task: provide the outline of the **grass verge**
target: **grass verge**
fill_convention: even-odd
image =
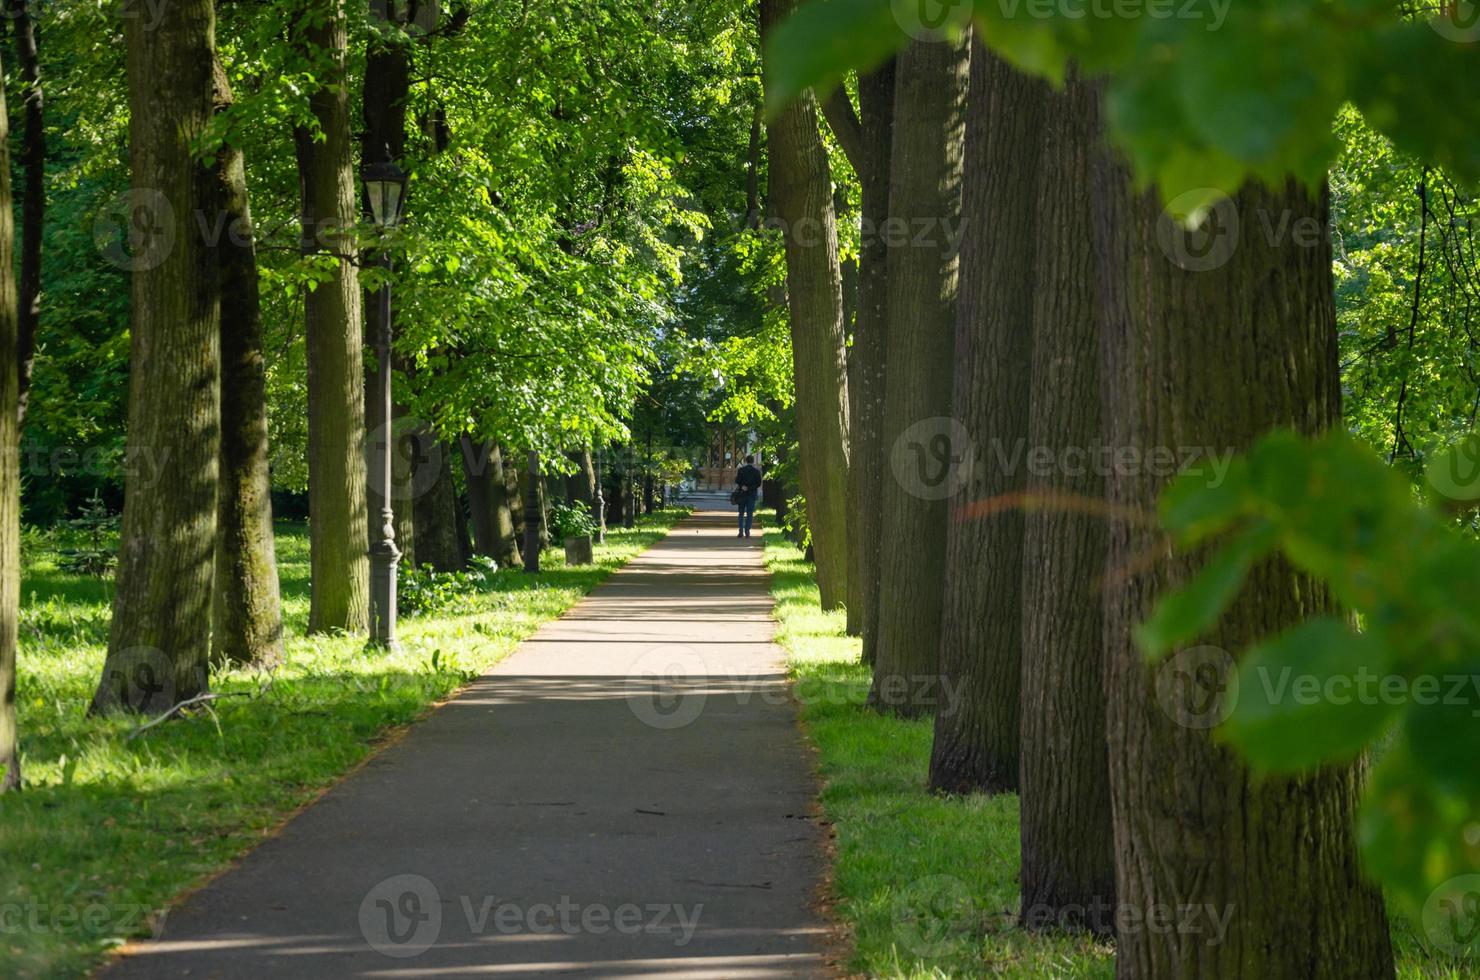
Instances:
[[[925,790],[933,723],[880,717],[864,707],[871,673],[859,663],[861,641],[845,636],[843,614],[822,612],[812,566],[773,526],[765,531],[766,561],[772,573],[779,643],[786,650],[807,734],[817,749],[822,780],[821,805],[836,834],[833,879],[834,911],[852,939],[847,969],[859,975],[884,978],[996,977],[1110,980],[1114,975],[1114,945],[1082,936],[1017,929],[1019,851],[1017,798],[1013,796],[940,797]],[[1472,980],[1480,977],[1477,966],[1426,948],[1405,921],[1393,922],[1400,980]]]
[[[129,738],[138,719],[86,717],[85,712],[100,674],[107,638],[112,582],[58,572],[54,537],[28,535],[23,578],[18,701],[26,790],[0,799],[0,976],[20,978],[77,977],[91,971],[113,946],[150,933],[172,900],[229,864],[370,753],[384,739],[504,657],[541,624],[557,617],[621,565],[659,539],[688,511],[674,508],[643,519],[635,529],[611,529],[592,566],[567,567],[559,550],[545,553],[538,576],[507,568],[492,575],[489,590],[463,598],[453,609],[401,620],[399,653],[366,652],[363,637],[305,636],[308,611],[308,540],[304,527],[281,525],[277,540],[288,659],[271,679],[240,670],[213,675],[212,690],[249,692],[253,697],[218,700],[207,710]]]

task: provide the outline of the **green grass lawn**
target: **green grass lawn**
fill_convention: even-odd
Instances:
[[[59,573],[55,566],[60,535],[26,535],[24,556],[18,700],[26,790],[0,799],[0,977],[32,978],[84,976],[113,946],[149,932],[173,899],[220,870],[368,755],[384,739],[504,656],[543,622],[558,616],[620,565],[659,539],[687,511],[672,509],[644,519],[635,530],[611,529],[592,567],[568,567],[559,551],[546,552],[537,577],[512,568],[494,573],[489,587],[446,611],[401,620],[399,653],[367,652],[362,637],[305,637],[308,609],[308,539],[303,526],[280,526],[277,541],[287,634],[287,663],[270,678],[238,670],[213,677],[213,690],[251,692],[252,697],[215,701],[211,710],[160,725],[130,740],[137,719],[86,717],[85,711],[99,678],[107,637],[112,581]]]
[[[859,663],[860,641],[844,635],[844,614],[821,611],[813,570],[797,548],[768,526],[765,538],[779,624],[778,641],[788,653],[806,731],[818,749],[823,808],[837,835],[833,890],[836,917],[847,927],[853,944],[849,970],[871,977],[898,978],[975,977],[1039,978],[1113,978],[1114,945],[1067,933],[1027,932],[1014,926],[1018,904],[1018,809],[1016,796],[940,797],[925,790],[933,723],[883,718],[864,707],[871,674]],[[1393,922],[1402,980],[1457,980],[1480,977],[1480,965],[1425,949],[1406,922]]]

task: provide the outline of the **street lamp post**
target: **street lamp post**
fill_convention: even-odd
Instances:
[[[371,565],[371,646],[389,649],[396,649],[397,566],[401,556],[394,539],[394,518],[392,506],[392,464],[393,438],[392,395],[391,251],[388,242],[383,244],[380,253],[386,279],[379,291],[380,317],[375,341],[377,362],[373,396],[380,418],[384,420],[377,441],[371,446],[370,477],[372,490],[380,499],[382,507],[378,529],[374,531],[368,553]],[[387,146],[384,161],[365,166],[362,176],[374,223],[383,232],[394,229],[400,222],[407,176],[395,165]]]

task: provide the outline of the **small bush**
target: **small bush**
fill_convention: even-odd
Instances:
[[[550,511],[550,524],[552,541],[562,541],[567,537],[587,535],[595,535],[598,528],[594,519],[586,508],[578,505],[574,506],[561,504],[555,504]]]

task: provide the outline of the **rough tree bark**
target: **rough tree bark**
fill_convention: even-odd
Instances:
[[[946,546],[940,653],[941,670],[954,689],[951,704],[937,714],[929,786],[940,792],[1013,791],[1018,783],[1022,517],[1011,495],[1021,489],[1024,472],[1017,452],[1025,449],[1031,354],[1031,320],[1034,299],[1033,246],[1037,232],[1033,205],[1047,85],[1017,72],[977,44],[972,71],[961,248],[962,278],[956,328],[956,360],[951,415],[961,426],[962,447],[951,441],[950,452],[964,456]],[[972,510],[988,501],[1006,503],[980,514]]]
[[[595,474],[589,448],[567,453],[568,459],[578,467],[575,472],[565,477],[565,484],[567,504],[573,506],[581,506],[589,510],[593,503],[595,492]]]
[[[213,117],[214,0],[179,0],[160,9],[158,22],[149,28],[138,18],[124,19],[130,113],[129,134],[133,196],[154,235],[133,257],[129,404],[126,450],[132,460],[151,453],[159,462],[157,469],[136,469],[127,478],[108,652],[92,711],[160,712],[207,689],[220,437],[220,285],[216,252],[202,234],[197,215],[214,219],[221,204],[213,163],[195,158],[192,143],[203,135]]]
[[[24,125],[20,157],[24,179],[21,204],[20,273],[18,288],[18,416],[23,426],[27,407],[40,317],[43,236],[45,224],[45,168],[47,143],[45,132],[44,102],[36,25],[29,0],[5,0],[5,12],[14,32],[20,79],[23,85]]]
[[[1173,553],[1152,522],[1111,523],[1105,611],[1106,683],[1118,901],[1131,909],[1208,907],[1230,915],[1225,939],[1216,943],[1182,929],[1125,931],[1117,940],[1120,978],[1391,977],[1394,971],[1387,921],[1379,893],[1361,874],[1352,833],[1361,777],[1354,766],[1331,766],[1299,778],[1257,778],[1207,730],[1220,711],[1197,714],[1192,694],[1218,696],[1215,685],[1196,692],[1166,681],[1203,665],[1227,667],[1238,651],[1308,617],[1334,611],[1329,590],[1276,559],[1260,564],[1202,646],[1178,653],[1153,672],[1131,640],[1132,628],[1146,618],[1158,596],[1186,580],[1199,562]],[[1252,183],[1213,210],[1210,226],[1191,233],[1172,227],[1155,192],[1135,193],[1123,169],[1108,161],[1096,169],[1094,238],[1101,271],[1103,417],[1110,445],[1146,461],[1153,450],[1242,451],[1275,426],[1314,436],[1342,423],[1329,237],[1258,234],[1261,227],[1330,227],[1326,193],[1313,198],[1293,182],[1276,188]],[[1107,480],[1111,506],[1150,515],[1168,478],[1161,465],[1113,466]]]
[[[1106,517],[1093,506],[1103,502],[1105,480],[1089,454],[1100,445],[1099,350],[1093,243],[1086,232],[1091,226],[1091,170],[1094,156],[1102,150],[1098,87],[1071,77],[1064,90],[1048,96],[1038,191],[1031,383],[1027,432],[1028,446],[1043,447],[1064,463],[1049,474],[1029,473],[1022,544],[1020,820],[1022,901],[1020,919],[1028,927],[1084,928],[1104,935],[1113,931],[1114,873],[1106,741],[1100,580],[1105,566]]]
[[[848,405],[841,277],[829,162],[820,132],[816,100],[809,91],[776,114],[767,125],[769,200],[784,235],[796,397],[800,479],[816,552],[818,581],[823,609],[844,606],[847,596],[847,523]],[[760,19],[763,38],[793,10],[795,0],[760,0]],[[763,56],[763,78],[773,71],[769,56]]]
[[[459,442],[463,469],[467,490],[475,553],[498,560],[500,543],[498,539],[496,518],[492,491],[493,475],[490,463],[495,447],[491,441],[477,441],[465,432]]]
[[[21,349],[19,341],[17,292],[13,269],[14,243],[8,143],[9,117],[5,99],[3,67],[0,67],[0,794],[21,787],[21,777],[15,697],[20,581],[20,471],[19,462]]]
[[[216,246],[221,280],[220,348],[221,364],[221,444],[212,633],[213,659],[219,663],[271,667],[283,659],[282,621],[271,507],[265,365],[254,235],[243,152],[227,143],[216,154],[223,234]],[[234,101],[225,72],[218,59],[214,67],[217,112],[224,112]]]
[[[529,450],[526,456],[526,466],[521,483],[523,488],[525,521],[523,545],[524,572],[537,573],[540,569],[540,557],[543,544],[541,538],[543,526],[540,492],[541,482],[539,456],[535,450]]]
[[[954,237],[960,227],[966,99],[971,50],[969,36],[950,41],[914,41],[899,54],[896,65],[896,103],[890,166],[889,217],[912,230],[910,243],[889,250],[886,355],[887,375],[880,443],[893,475],[883,480],[879,561],[877,641],[869,702],[875,709],[911,717],[932,711],[939,697],[942,580],[946,543],[947,500],[940,482],[949,461],[924,459],[942,431],[949,431],[959,256]]]
[[[308,378],[309,497],[312,595],[309,622],[310,632],[342,630],[360,634],[367,630],[369,601],[363,375],[363,334],[360,290],[352,262],[358,195],[351,150],[346,61],[346,22],[342,0],[304,0],[294,40],[320,67],[321,87],[309,97],[318,132],[302,126],[294,131],[299,170],[304,252],[324,261],[324,279],[304,296]]]
[[[502,567],[514,567],[521,564],[519,541],[512,513],[508,475],[510,468],[504,464],[500,447],[494,443],[489,459],[491,501],[492,501],[496,547],[494,555]]]
[[[893,60],[858,79],[859,103],[857,115],[841,87],[824,104],[825,115],[858,176],[862,193],[858,304],[848,362],[851,464],[848,471],[850,566],[850,621],[855,619],[853,605],[858,606],[855,626],[863,639],[863,660],[872,664],[877,646],[880,517],[884,474],[881,432],[885,383],[889,237],[884,231],[889,202],[889,171],[893,132],[895,71]]]

